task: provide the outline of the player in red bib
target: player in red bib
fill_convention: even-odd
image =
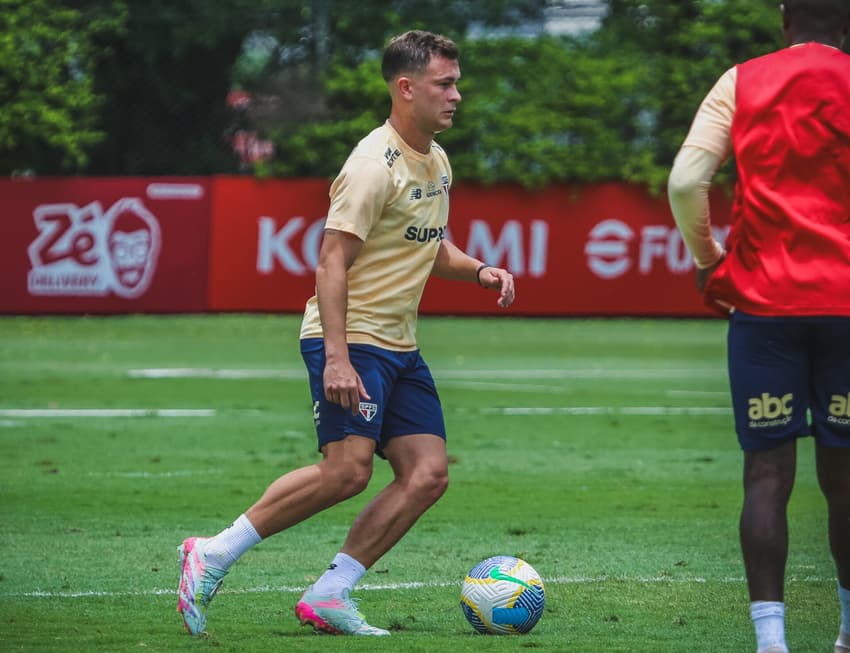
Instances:
[[[728,342],[729,374],[738,440],[744,452],[744,501],[740,523],[740,538],[759,653],[787,653],[784,620],[784,574],[788,551],[787,506],[795,478],[797,438],[811,434],[815,440],[818,479],[828,505],[830,546],[837,570],[842,619],[834,653],[850,653],[850,57],[839,49],[850,31],[849,0],[786,0],[781,9],[787,48],[737,65],[726,72],[704,99],[671,171],[668,190],[672,212],[697,265],[697,286],[711,306],[730,315]],[[708,190],[716,170],[731,153],[735,156],[738,174],[732,226],[724,249],[711,235]]]

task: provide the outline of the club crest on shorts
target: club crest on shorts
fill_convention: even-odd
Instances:
[[[367,422],[371,422],[377,412],[377,404],[373,403],[359,402],[359,412],[362,416]]]

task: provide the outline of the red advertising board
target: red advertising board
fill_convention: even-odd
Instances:
[[[322,179],[285,180],[261,180],[245,177],[215,177],[210,264],[209,309],[217,311],[271,311],[298,312],[303,310],[306,301],[314,292],[314,277],[323,222],[327,212],[330,181]]]
[[[0,180],[4,234],[0,244],[0,313],[87,313],[190,312],[206,310],[210,197],[210,181],[205,178],[52,178],[32,180]]]
[[[524,315],[605,315],[710,316],[694,286],[693,261],[677,230],[665,196],[653,196],[641,187],[620,183],[580,185],[555,185],[536,192],[511,185],[479,186],[465,184],[452,190],[450,229],[454,242],[468,253],[488,263],[507,268],[515,275],[518,297],[511,311]],[[500,311],[492,294],[459,289],[457,283],[432,278],[423,298],[422,313],[494,313]],[[729,199],[719,192],[711,198],[715,237],[723,243],[728,232]]]
[[[710,316],[694,287],[693,263],[677,231],[665,197],[653,197],[640,187],[612,183],[575,186],[553,186],[536,192],[510,185],[484,186],[458,184],[452,190],[449,236],[461,248],[485,262],[510,269],[517,279],[517,300],[511,312],[520,315],[629,315]],[[268,310],[299,313],[314,290],[314,274],[330,186],[326,180],[260,181],[242,178],[216,178],[211,256],[210,309],[233,311]],[[483,314],[499,312],[495,294],[467,284],[431,278],[421,305],[422,313]],[[718,194],[713,200],[717,238],[725,241],[728,200]]]
[[[312,294],[330,183],[327,179],[261,180],[249,177],[207,178],[71,178],[0,182],[4,211],[4,237],[0,242],[0,313],[88,313],[250,311],[300,312]],[[640,187],[617,183],[551,186],[537,191],[506,184],[487,186],[459,183],[452,190],[449,236],[459,247],[483,261],[510,269],[517,281],[517,299],[510,312],[517,315],[710,316],[694,288],[693,262],[676,229],[665,196],[652,196]],[[431,278],[420,311],[432,314],[490,314],[500,312],[495,295],[474,285]],[[726,238],[730,200],[720,191],[711,197],[715,236],[722,242]]]

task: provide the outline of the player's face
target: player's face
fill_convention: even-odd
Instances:
[[[453,118],[457,105],[462,100],[457,88],[457,83],[461,76],[458,62],[434,55],[422,73],[412,78],[414,93],[414,117],[419,127],[423,132],[436,133],[451,127],[453,123]]]

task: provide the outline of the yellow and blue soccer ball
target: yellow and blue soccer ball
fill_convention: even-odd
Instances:
[[[543,583],[535,569],[522,559],[511,556],[494,556],[481,561],[468,572],[462,586],[461,595],[461,607],[466,618],[477,631],[484,634],[521,634],[529,632],[538,622],[543,613],[545,600]]]

